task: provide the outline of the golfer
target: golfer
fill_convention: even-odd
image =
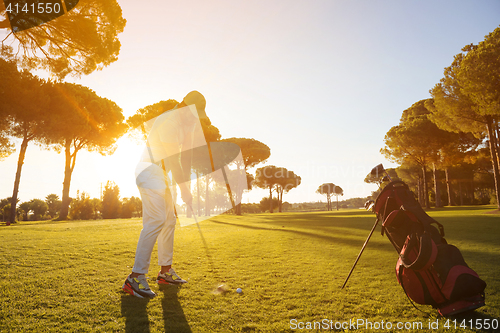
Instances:
[[[161,267],[157,277],[157,284],[182,284],[188,282],[178,276],[172,266],[174,238],[176,219],[174,208],[174,201],[170,192],[167,176],[168,171],[172,172],[173,179],[180,189],[182,199],[188,207],[192,207],[192,195],[190,191],[189,180],[191,173],[191,162],[190,155],[182,153],[206,143],[201,126],[200,119],[207,118],[205,111],[206,100],[202,94],[196,91],[192,91],[185,96],[182,102],[173,109],[157,117],[148,134],[147,144],[136,169],[136,182],[140,192],[143,208],[143,226],[138,241],[132,273],[128,276],[122,288],[127,293],[142,298],[151,298],[157,296],[150,288],[146,278],[154,245],[158,240],[158,263]]]

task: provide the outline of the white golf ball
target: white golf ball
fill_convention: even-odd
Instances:
[[[237,288],[236,291],[238,293],[242,293],[242,289],[241,288]]]

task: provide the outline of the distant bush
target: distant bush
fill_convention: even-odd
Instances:
[[[253,203],[251,204],[241,204],[241,211],[243,214],[248,213],[246,214],[257,213],[261,213],[262,211],[260,204]]]
[[[119,198],[119,188],[114,182],[108,181],[106,184],[103,194],[102,205],[102,218],[107,219],[112,219],[120,217],[122,205]]]
[[[93,214],[94,212],[92,202],[89,196],[86,192],[81,192],[77,191],[77,197],[73,199],[70,204],[69,218],[73,220],[88,220],[93,218]]]
[[[260,201],[259,206],[261,211],[263,212],[268,211],[270,210],[269,197],[265,197]],[[279,200],[275,198],[273,198],[272,201],[273,210],[277,208],[279,204]]]

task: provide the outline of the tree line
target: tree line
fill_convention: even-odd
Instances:
[[[133,196],[129,198],[120,198],[119,187],[112,182],[108,181],[103,191],[102,198],[90,198],[86,192],[77,191],[77,196],[71,200],[69,211],[68,218],[74,220],[87,220],[106,219],[142,217],[142,203],[141,199]],[[50,194],[45,197],[45,200],[39,199],[34,199],[17,204],[16,219],[20,221],[33,221],[54,219],[58,217],[62,206],[62,202],[57,194]],[[11,197],[0,200],[0,221],[5,222],[10,220],[11,208]]]
[[[500,181],[500,125],[500,26],[487,36],[477,45],[471,44],[464,47],[461,52],[455,56],[451,65],[444,70],[444,77],[430,90],[431,98],[416,102],[409,108],[403,111],[399,124],[389,129],[384,139],[385,147],[380,150],[387,158],[399,164],[394,173],[415,188],[420,203],[429,209],[432,202],[437,208],[443,205],[496,203],[499,209]]]
[[[84,149],[98,152],[104,155],[112,154],[116,148],[116,141],[128,130],[121,108],[111,100],[99,96],[89,88],[76,84],[46,80],[41,79],[25,70],[19,71],[15,62],[0,58],[0,76],[3,78],[0,83],[0,139],[0,157],[5,157],[13,153],[14,146],[12,142],[14,138],[20,139],[21,143],[19,149],[17,167],[13,190],[10,218],[11,223],[15,221],[16,213],[16,205],[21,177],[22,169],[28,145],[33,142],[46,149],[51,149],[65,154],[65,163],[61,205],[59,219],[63,220],[67,218],[71,200],[69,196],[71,179],[76,163],[78,152]]]

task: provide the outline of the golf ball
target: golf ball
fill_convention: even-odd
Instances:
[[[242,289],[241,288],[237,288],[236,291],[238,293],[242,293]]]

